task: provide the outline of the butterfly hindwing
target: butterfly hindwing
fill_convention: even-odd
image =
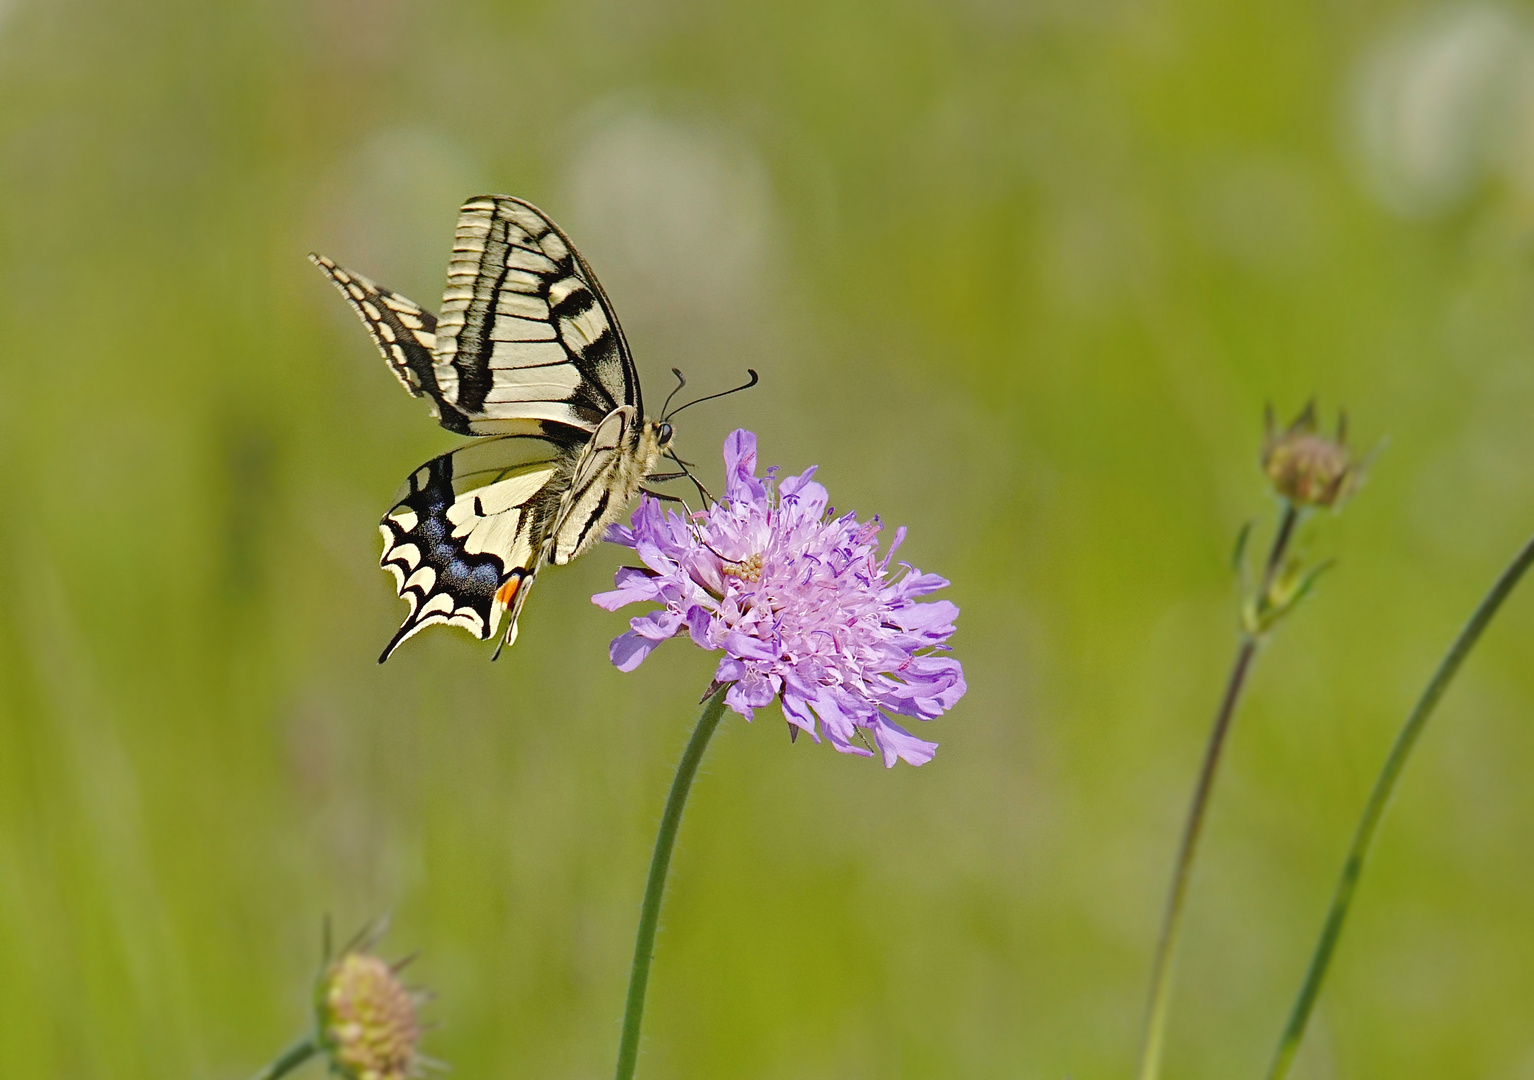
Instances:
[[[430,396],[433,402],[433,413],[447,429],[464,434],[470,433],[468,420],[457,408],[445,399],[436,381],[434,365],[436,317],[405,297],[383,288],[366,277],[344,269],[325,256],[310,253],[309,259],[322,270],[347,300],[368,330],[398,379],[413,396]]]
[[[441,312],[436,328],[434,377],[445,398],[469,420],[474,433],[493,433],[525,421],[547,421],[593,432],[610,412],[623,405],[641,406],[637,375],[623,335],[599,282],[569,240],[537,207],[510,196],[485,196],[469,200],[461,209]]]
[[[508,608],[512,614],[507,640],[515,636],[515,620],[545,552],[579,449],[565,442],[528,436],[509,436],[479,441],[425,463],[411,475],[395,504],[379,523],[385,541],[381,565],[395,575],[398,594],[410,604],[410,612],[380,658],[380,663],[404,641],[424,627],[438,622],[458,625],[484,640],[495,635]]]

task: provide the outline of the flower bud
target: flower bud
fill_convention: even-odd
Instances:
[[[1312,400],[1285,431],[1276,431],[1271,408],[1267,412],[1267,432],[1262,455],[1262,468],[1278,494],[1296,507],[1334,507],[1356,488],[1359,469],[1346,444],[1346,414],[1340,412],[1335,437],[1317,433],[1315,404]]]
[[[319,1041],[334,1070],[348,1080],[404,1080],[421,1075],[424,1061],[416,1052],[421,1030],[416,1013],[420,998],[401,983],[395,969],[381,959],[363,952],[348,951],[328,965],[320,979],[317,996]]]

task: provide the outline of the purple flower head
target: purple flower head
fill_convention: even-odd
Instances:
[[[853,514],[832,518],[825,488],[811,479],[816,469],[777,482],[775,468],[756,476],[756,438],[750,431],[736,430],[725,440],[726,499],[686,518],[643,497],[629,527],[612,526],[606,539],[634,549],[645,566],[620,568],[613,591],[593,596],[594,602],[610,611],[641,600],[662,605],[630,621],[631,629],[611,642],[610,657],[619,670],[632,671],[665,639],[686,634],[701,648],[725,652],[714,675],[717,684],[730,684],[725,702],[748,720],[776,697],[789,724],[818,741],[823,733],[840,752],[871,756],[858,729],[869,733],[889,768],[900,758],[916,766],[932,759],[937,744],[918,739],[892,720],[892,713],[929,721],[961,699],[966,688],[960,663],[945,654],[959,609],[950,602],[916,600],[949,584],[946,580],[891,561],[904,536],[901,527],[881,560],[877,551],[880,521],[859,522]]]

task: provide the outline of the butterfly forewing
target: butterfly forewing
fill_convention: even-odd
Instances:
[[[504,423],[532,420],[565,424],[591,433],[615,407],[640,404],[638,381],[621,331],[597,280],[565,235],[532,205],[504,195],[471,199],[461,210],[435,342],[434,381],[457,410],[469,417],[476,434],[504,430]]]
[[[443,397],[434,373],[434,359],[436,318],[405,297],[383,288],[364,276],[348,271],[324,256],[311,253],[310,260],[322,270],[347,300],[368,330],[396,376],[413,396],[430,396],[433,402],[433,413],[447,429],[460,433],[469,434],[468,419]]]

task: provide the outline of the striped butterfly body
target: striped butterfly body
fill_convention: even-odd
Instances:
[[[407,391],[431,399],[433,415],[450,431],[479,438],[425,463],[411,475],[379,525],[385,542],[381,565],[392,573],[410,611],[380,657],[380,664],[405,640],[434,622],[460,626],[483,640],[495,636],[506,619],[502,648],[516,639],[518,616],[542,563],[567,564],[593,544],[629,507],[673,437],[669,423],[645,419],[636,369],[610,303],[593,273],[562,231],[532,204],[506,195],[471,198],[461,209],[440,317],[319,255],[309,256],[348,299]]]

